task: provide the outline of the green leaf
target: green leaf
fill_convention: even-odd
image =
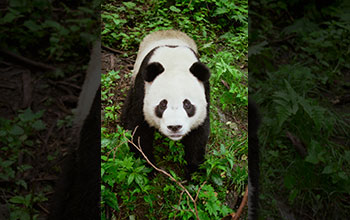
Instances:
[[[345,152],[344,159],[348,161],[349,163],[350,161],[350,151],[348,150],[346,151]]]
[[[135,177],[135,174],[133,173],[132,172],[128,178],[127,183],[129,186],[133,181]]]
[[[123,2],[123,3],[128,9],[132,9],[136,7],[136,4],[132,2]]]
[[[294,189],[293,188],[290,194],[289,193],[289,198],[288,198],[290,202],[293,202],[296,197],[298,194],[298,190]]]
[[[51,20],[46,20],[44,24],[42,24],[46,27],[53,28],[58,30],[62,28],[62,27],[58,22]]]
[[[225,154],[226,152],[226,148],[222,143],[220,146],[220,150],[221,154]]]
[[[0,23],[3,24],[10,23],[16,18],[18,18],[18,16],[17,16],[13,13],[12,12],[8,12],[1,20]]]
[[[334,172],[334,171],[331,165],[326,166],[323,170],[322,173],[323,174],[329,174]]]
[[[345,180],[349,179],[348,178],[345,172],[343,171],[339,172],[338,171],[338,176],[343,179]]]
[[[11,211],[10,218],[11,220],[14,219],[26,220],[30,220],[31,218],[27,210],[23,209],[17,209],[13,211]]]
[[[10,197],[10,202],[18,204],[24,204],[25,202],[25,198],[22,196],[15,196],[11,198]]]
[[[172,174],[170,175],[176,179],[177,177],[176,173],[172,170],[169,170],[169,173]]]
[[[219,7],[221,8],[218,8],[214,11],[213,16],[214,17],[218,15],[224,14],[228,12],[227,8],[223,7]]]
[[[23,179],[19,179],[21,180],[16,181],[16,184],[20,186],[23,186],[24,189],[27,189],[27,184]]]
[[[199,210],[198,213],[200,219],[203,220],[210,220],[210,218],[207,213],[201,210]]]
[[[223,182],[220,176],[215,174],[211,176],[212,181],[217,185],[220,186],[224,185],[223,184]]]
[[[170,8],[169,9],[174,12],[179,13],[177,12],[181,12],[182,11],[174,6],[170,6]]]
[[[34,32],[40,30],[41,28],[42,27],[38,25],[32,20],[28,20],[24,22],[24,26],[28,28],[30,30]]]
[[[10,134],[15,135],[19,135],[17,136],[24,134],[24,130],[20,127],[17,125],[13,125],[9,132]]]
[[[39,121],[35,121],[32,125],[32,127],[36,130],[41,131],[39,130],[44,130],[46,127],[43,121],[41,120],[37,120]]]
[[[101,190],[101,192],[103,199],[101,200],[105,201],[108,206],[117,211],[119,210],[119,207],[116,195],[107,188],[104,188],[104,190]]]
[[[313,164],[318,164],[320,162],[319,157],[318,157],[320,148],[319,143],[313,140],[311,142],[311,150],[310,148],[308,156],[305,158],[305,162],[306,161]]]
[[[259,54],[264,50],[266,45],[268,45],[268,42],[266,41],[264,41],[256,45],[250,46],[249,44],[248,57],[249,57],[253,55],[255,55]]]
[[[137,167],[135,170],[136,173],[140,173],[145,167],[144,165]]]
[[[4,167],[3,168],[11,166],[15,161],[5,160],[7,161],[1,161],[0,165],[2,166],[0,167]]]
[[[24,112],[18,115],[19,119],[24,122],[31,121],[35,119],[36,118],[35,115],[30,108],[27,108]]]
[[[211,215],[216,215],[217,210],[219,210],[219,207],[217,203],[216,204],[216,199],[214,200],[208,200],[206,206],[205,204],[205,208],[209,213]]]
[[[7,134],[6,130],[0,130],[0,137],[6,136]]]
[[[135,181],[141,188],[143,186],[144,182],[144,177],[141,175],[136,175],[135,180]]]

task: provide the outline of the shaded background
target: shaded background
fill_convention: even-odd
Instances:
[[[263,1],[249,1],[249,94],[258,102],[263,119],[259,135],[261,144],[261,193],[260,197],[261,213],[260,219],[347,219],[350,213],[350,140],[349,136],[350,126],[350,58],[349,54],[350,6],[348,1],[274,1],[267,0]]]
[[[49,202],[54,192],[54,187],[61,169],[61,165],[70,150],[76,148],[77,139],[73,134],[73,110],[76,106],[84,79],[92,45],[100,33],[99,24],[98,1],[81,1],[72,3],[71,1],[17,0],[1,1],[0,8],[0,115],[0,219],[45,219],[49,212]]]

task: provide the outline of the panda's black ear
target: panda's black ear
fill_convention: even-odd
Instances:
[[[200,62],[195,62],[190,68],[190,72],[198,79],[203,82],[205,82],[209,80],[210,76],[210,72],[207,66]]]
[[[164,67],[159,63],[158,62],[155,62],[148,64],[143,72],[143,76],[144,80],[148,82],[152,82],[158,75],[164,71]]]

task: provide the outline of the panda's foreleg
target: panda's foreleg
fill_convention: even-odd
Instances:
[[[134,144],[139,147],[141,147],[142,150],[149,160],[154,164],[155,160],[154,161],[153,149],[154,129],[155,128],[150,127],[145,121],[138,126],[137,127],[132,139]],[[136,153],[137,156],[141,156],[142,157],[141,153],[131,144],[129,144],[130,149],[131,151]]]
[[[204,124],[193,130],[187,135],[183,138],[182,143],[184,144],[185,150],[185,159],[187,163],[186,178],[190,180],[190,175],[194,172],[198,170],[199,165],[204,161],[204,158],[206,146],[208,140],[209,132],[209,120],[207,120]]]

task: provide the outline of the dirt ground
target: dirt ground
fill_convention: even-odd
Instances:
[[[130,85],[130,78],[124,77],[129,74],[130,74],[133,68],[134,61],[136,58],[136,56],[127,57],[127,58],[122,57],[123,52],[114,49],[103,47],[101,56],[102,62],[102,74],[105,74],[113,70],[119,72],[120,79],[115,83],[117,83],[114,87],[114,91],[111,91],[115,94],[112,98],[112,103],[123,103]],[[117,116],[117,120],[114,122],[109,122],[108,126],[112,126],[115,128],[119,121]],[[103,110],[107,104],[107,103],[101,102],[102,108]],[[103,124],[103,113],[101,116],[101,124]],[[121,114],[120,110],[117,110],[116,114],[119,115]]]

